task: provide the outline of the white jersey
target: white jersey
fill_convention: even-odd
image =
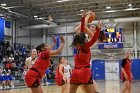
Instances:
[[[34,64],[36,60],[36,59],[37,58],[33,59],[30,57],[28,57],[25,62],[25,63],[28,68],[28,69],[32,67]]]
[[[69,65],[65,66],[64,67],[64,76],[68,78],[70,78],[70,74],[71,66]]]

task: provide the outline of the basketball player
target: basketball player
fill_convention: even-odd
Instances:
[[[85,26],[85,31],[88,36],[87,36],[89,40],[91,39],[98,28],[96,25],[91,25],[89,29],[87,28],[89,27]],[[83,12],[82,16],[85,17],[85,25],[87,25],[89,17],[91,16],[90,13],[91,12],[93,11],[88,11],[87,13]],[[93,79],[94,90],[95,88],[95,93],[99,93],[99,89],[97,84]],[[75,28],[75,31],[78,33],[80,33],[80,30],[81,24]],[[83,86],[80,86],[85,93],[86,93],[86,92]],[[100,29],[101,27],[101,23],[97,26],[99,26]],[[100,21],[100,20],[99,19],[99,21]]]
[[[27,70],[29,70],[29,68],[31,68],[34,64],[37,59],[37,53],[36,49],[32,49],[31,52],[31,56],[26,59],[25,62],[25,69],[23,73],[24,77],[23,75],[23,79],[26,74]],[[53,42],[49,47],[49,49],[52,49],[56,43],[56,41],[53,37]]]
[[[71,79],[70,82],[71,86],[70,84],[70,92],[68,93],[76,93],[77,89],[79,85],[83,85],[84,89],[85,89],[86,93],[94,93],[95,90],[94,89],[92,77],[90,69],[90,64],[91,52],[90,48],[97,40],[100,33],[100,26],[101,24],[99,20],[98,27],[99,27],[96,31],[92,37],[90,41],[87,41],[87,39],[85,35],[84,31],[89,31],[89,33],[93,34],[87,26],[86,24],[84,28],[85,30],[82,29],[80,33],[76,34],[74,38],[72,43],[72,47],[75,47],[77,51],[75,56],[74,59],[75,63],[75,67],[72,73]],[[86,16],[82,15],[82,19],[86,18],[84,17]]]
[[[122,61],[121,65],[122,69],[121,67],[122,79],[124,84],[123,85],[122,93],[131,93],[131,83],[133,76],[131,71],[131,67],[132,63],[129,57],[130,57],[131,54],[128,50],[125,55],[125,57]]]
[[[69,65],[67,60],[65,60],[64,65],[64,76],[66,80],[66,84],[68,84],[69,86],[70,82],[70,76],[72,72],[72,69],[70,65]]]
[[[66,86],[68,93],[69,93],[70,87],[70,79],[72,71],[72,69],[70,65],[69,65],[67,60],[65,60],[64,65],[64,74]]]
[[[35,62],[37,58],[37,53],[36,49],[32,49],[31,52],[31,56],[26,59],[25,64],[25,68],[28,69],[33,66],[33,65]]]
[[[25,68],[30,69],[28,68],[32,67],[35,62],[37,58],[37,53],[36,49],[32,49],[31,52],[31,56],[30,57],[26,59],[25,64]],[[50,50],[53,48],[56,43],[56,41],[53,37],[53,42],[49,47]]]
[[[37,53],[36,49],[32,49],[31,52],[30,56],[31,54],[31,56],[27,58],[26,57],[25,64],[25,68],[23,74],[23,80],[25,77],[26,73],[29,69],[30,68],[31,68],[37,59]]]
[[[40,81],[44,75],[46,71],[46,70],[50,65],[50,56],[53,56],[60,53],[62,50],[64,46],[65,42],[64,38],[62,37],[64,36],[60,36],[61,43],[60,47],[56,50],[50,50],[50,46],[49,48],[48,44],[42,43],[44,44],[41,44],[36,48],[39,53],[38,54],[38,58],[35,63],[27,72],[25,76],[25,81],[28,87],[30,87],[32,91],[32,93],[43,93],[41,86]],[[54,40],[54,37],[53,38]]]
[[[65,79],[64,74],[64,66],[65,58],[64,57],[60,57],[59,59],[59,63],[58,67],[56,71],[55,80],[57,85],[60,86],[61,86],[62,90],[61,89],[61,93],[65,93],[66,91]]]

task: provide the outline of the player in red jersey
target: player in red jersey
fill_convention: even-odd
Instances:
[[[124,83],[122,91],[122,93],[131,93],[131,83],[133,76],[131,71],[131,67],[132,63],[130,59],[129,58],[131,54],[131,53],[127,51],[125,55],[126,57],[122,60],[121,67],[122,67],[121,70],[122,76],[121,74],[122,78],[122,79]]]
[[[31,88],[32,92],[33,93],[43,93],[41,86],[40,81],[44,75],[46,71],[46,70],[50,65],[50,56],[53,56],[60,53],[62,50],[64,46],[65,42],[64,38],[61,36],[60,35],[61,43],[60,47],[56,50],[49,50],[50,48],[48,45],[44,43],[39,45],[36,49],[37,49],[39,53],[38,54],[38,58],[35,63],[28,71],[26,74],[25,79],[26,85]]]
[[[91,33],[90,29],[88,28],[86,23],[85,22],[84,29],[81,29],[81,32],[78,32],[75,36],[72,43],[72,47],[75,47],[77,51],[76,54],[74,58],[75,63],[75,67],[72,73],[71,79],[70,82],[71,83],[70,88],[70,92],[68,93],[76,93],[77,89],[79,85],[83,85],[83,86],[85,89],[86,93],[94,93],[93,82],[90,68],[90,64],[91,52],[90,48],[97,40],[100,33],[100,28],[97,29],[95,33]],[[84,31],[88,31],[94,36],[91,36],[91,40],[89,41],[87,41],[87,39],[85,35]],[[82,15],[82,20],[85,19],[85,16]],[[100,26],[100,22],[99,20],[99,24]],[[77,26],[76,30],[78,28]]]
[[[101,25],[100,21],[100,19],[98,25],[99,26],[93,25],[92,24],[88,30],[87,26],[85,26],[85,31],[89,40],[91,39],[98,28],[101,28],[102,23]],[[93,11],[89,11],[87,12],[83,12],[82,16],[82,20],[85,16],[85,25],[87,25],[89,17],[92,16],[89,14]],[[99,89],[97,84],[93,79],[93,84],[95,91],[95,93],[99,93]],[[76,33],[80,33],[80,30],[81,24],[74,29],[76,32]],[[83,86],[82,85],[80,86],[85,93],[86,93],[86,92]],[[94,13],[94,15],[95,15],[95,14]]]
[[[56,80],[57,85],[62,87],[61,93],[65,93],[66,89],[65,81],[64,72],[64,65],[63,65],[65,61],[66,61],[64,57],[60,57],[59,59],[59,63],[58,67],[56,71],[55,82]]]

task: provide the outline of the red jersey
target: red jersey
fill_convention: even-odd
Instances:
[[[82,46],[78,45],[76,48],[77,51],[75,56],[74,59],[75,63],[75,67],[78,68],[90,66],[91,52],[90,47],[96,42],[98,38],[100,33],[100,29],[97,29],[97,30],[91,40],[87,42]]]
[[[12,63],[7,63],[6,66],[9,70],[10,69],[13,67]]]
[[[32,68],[37,70],[40,74],[41,78],[43,77],[45,73],[47,68],[50,66],[50,62],[49,51],[47,50],[45,51],[43,51],[38,54],[38,58],[35,63],[31,68],[32,70]]]
[[[123,59],[122,64],[122,68],[124,68],[124,70],[130,79],[131,77],[132,79],[131,75],[132,71],[131,73],[131,67],[132,63],[131,60],[127,59]],[[124,74],[122,72],[122,77],[124,77]]]
[[[59,70],[59,66],[60,66],[59,64],[57,71],[56,69],[56,73],[55,78],[62,78],[64,77],[60,74]],[[64,73],[64,68],[63,66],[62,72]]]

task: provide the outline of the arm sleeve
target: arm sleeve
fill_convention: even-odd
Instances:
[[[86,47],[84,48],[89,48],[90,47],[96,42],[98,38],[100,33],[100,30],[99,27],[90,41],[86,42],[84,46]]]
[[[44,59],[48,59],[49,57],[49,52],[51,51],[43,51],[41,54],[41,58]]]
[[[84,32],[84,28],[85,22],[85,17],[82,17],[81,22],[81,32]]]
[[[123,69],[126,63],[126,59],[123,59],[121,65],[121,66]]]

